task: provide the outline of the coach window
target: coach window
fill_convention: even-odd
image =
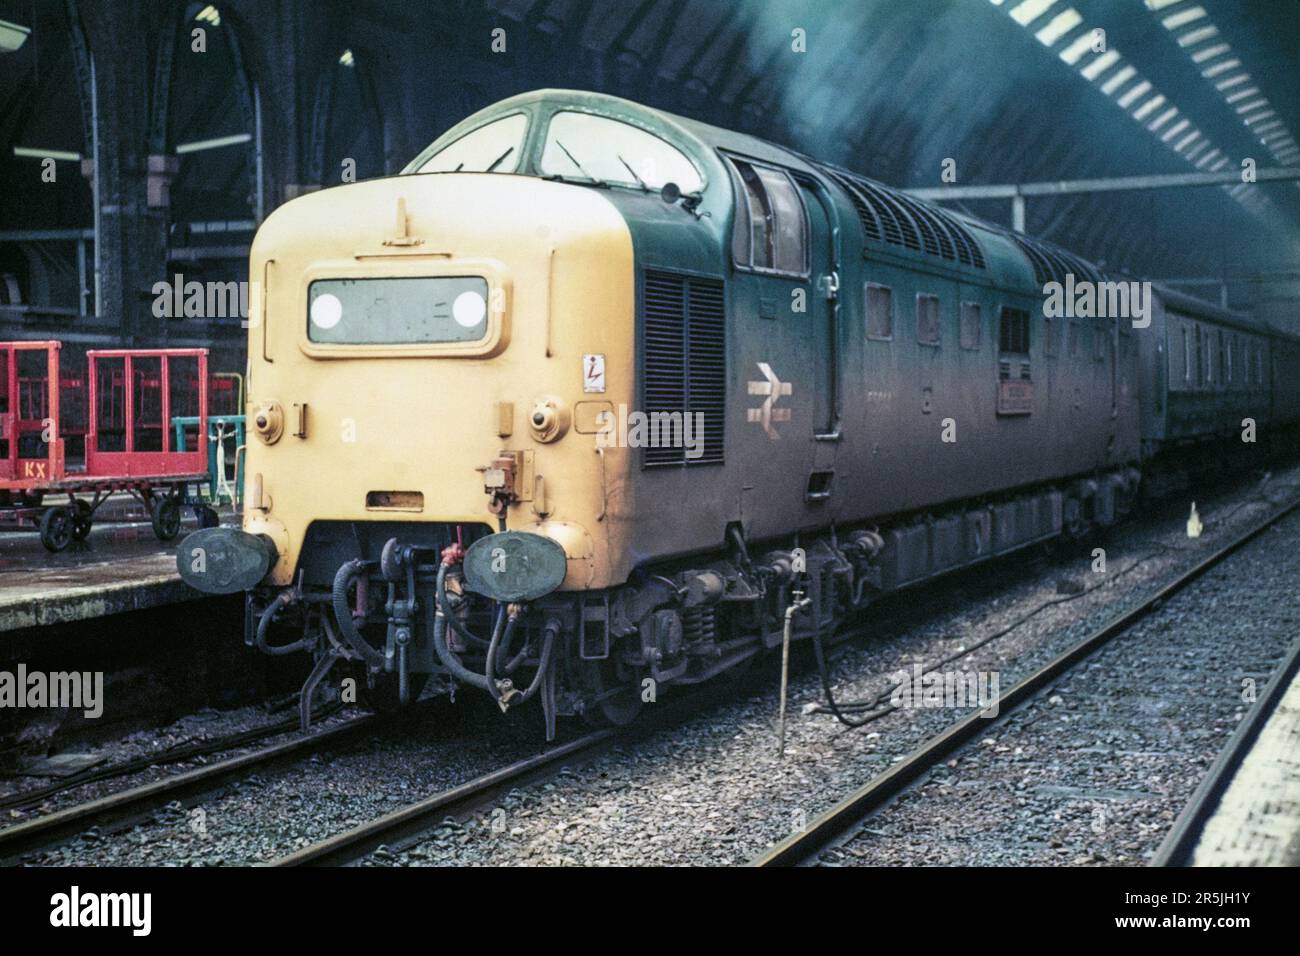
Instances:
[[[981,307],[978,303],[962,302],[960,308],[960,344],[963,349],[972,350],[979,350],[981,337]]]
[[[889,287],[867,282],[864,292],[866,308],[866,334],[869,339],[884,340],[893,339],[892,291]]]
[[[1186,324],[1181,329],[1182,334],[1183,354],[1183,378],[1185,382],[1191,383],[1193,365],[1191,345],[1191,340]]]
[[[450,172],[486,172],[509,173],[514,172],[519,162],[522,143],[528,120],[526,114],[518,113],[491,122],[459,138],[422,164],[417,171],[421,173]]]
[[[936,346],[941,345],[940,308],[940,301],[938,296],[925,293],[917,293],[916,300],[917,339],[920,344]]]
[[[807,223],[803,205],[796,187],[785,171],[732,157],[728,157],[739,178],[745,202],[738,205],[733,243],[733,255],[737,267],[796,276],[807,276]]]

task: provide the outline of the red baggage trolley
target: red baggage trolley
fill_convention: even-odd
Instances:
[[[207,349],[149,349],[89,350],[85,377],[60,378],[59,341],[0,342],[0,519],[10,524],[38,526],[43,545],[54,553],[87,536],[98,508],[115,492],[128,492],[145,506],[158,539],[168,542],[179,533],[181,510],[191,484],[208,481],[207,435]],[[183,450],[174,450],[172,417],[197,417],[197,423]],[[81,444],[69,464],[67,437]],[[215,523],[215,512],[201,508],[204,524]],[[51,496],[67,497],[67,503],[46,505]]]

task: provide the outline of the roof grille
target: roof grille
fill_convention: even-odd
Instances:
[[[1066,275],[1072,273],[1078,281],[1100,282],[1101,274],[1093,266],[1075,255],[1042,240],[1034,239],[1013,231],[1003,231],[1004,235],[1016,243],[1033,267],[1037,283],[1042,286],[1054,281],[1064,284]]]
[[[861,221],[866,238],[904,247],[981,269],[986,267],[984,255],[977,241],[962,223],[945,210],[924,204],[904,194],[837,167],[821,164],[820,169],[837,182],[849,196]]]

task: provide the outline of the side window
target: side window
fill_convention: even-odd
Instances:
[[[892,306],[892,290],[888,287],[867,282],[864,292],[866,307],[866,334],[869,339],[889,340],[893,337]]]
[[[728,156],[740,179],[745,201],[736,209],[736,225],[733,237],[733,254],[736,264],[741,267],[801,276],[807,274],[807,236],[808,228],[803,205],[796,186],[784,171]]]
[[[963,349],[979,350],[981,342],[982,322],[981,307],[978,303],[962,302],[960,309],[960,344]]]
[[[1185,382],[1191,383],[1193,363],[1191,345],[1191,341],[1188,330],[1184,323],[1181,330],[1182,334],[1183,354],[1183,378]]]
[[[1043,355],[1049,357],[1056,357],[1058,350],[1057,339],[1060,322],[1049,316],[1045,316],[1043,328]]]
[[[938,346],[941,342],[940,314],[940,300],[936,295],[924,293],[917,293],[916,301],[917,341],[922,344]]]

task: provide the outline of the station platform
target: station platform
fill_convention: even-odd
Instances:
[[[1225,790],[1213,814],[1209,817],[1190,861],[1195,866],[1300,866],[1300,674],[1294,675]]]
[[[188,508],[184,509],[180,535],[173,542],[159,542],[139,505],[124,496],[124,500],[106,502],[100,513],[106,520],[96,522],[85,542],[74,542],[64,553],[52,554],[43,547],[35,530],[0,532],[0,634],[23,629],[73,622],[200,599],[204,596],[181,581],[175,567],[175,548],[181,539],[199,526]],[[239,519],[226,508],[221,513],[222,523],[237,523]]]

